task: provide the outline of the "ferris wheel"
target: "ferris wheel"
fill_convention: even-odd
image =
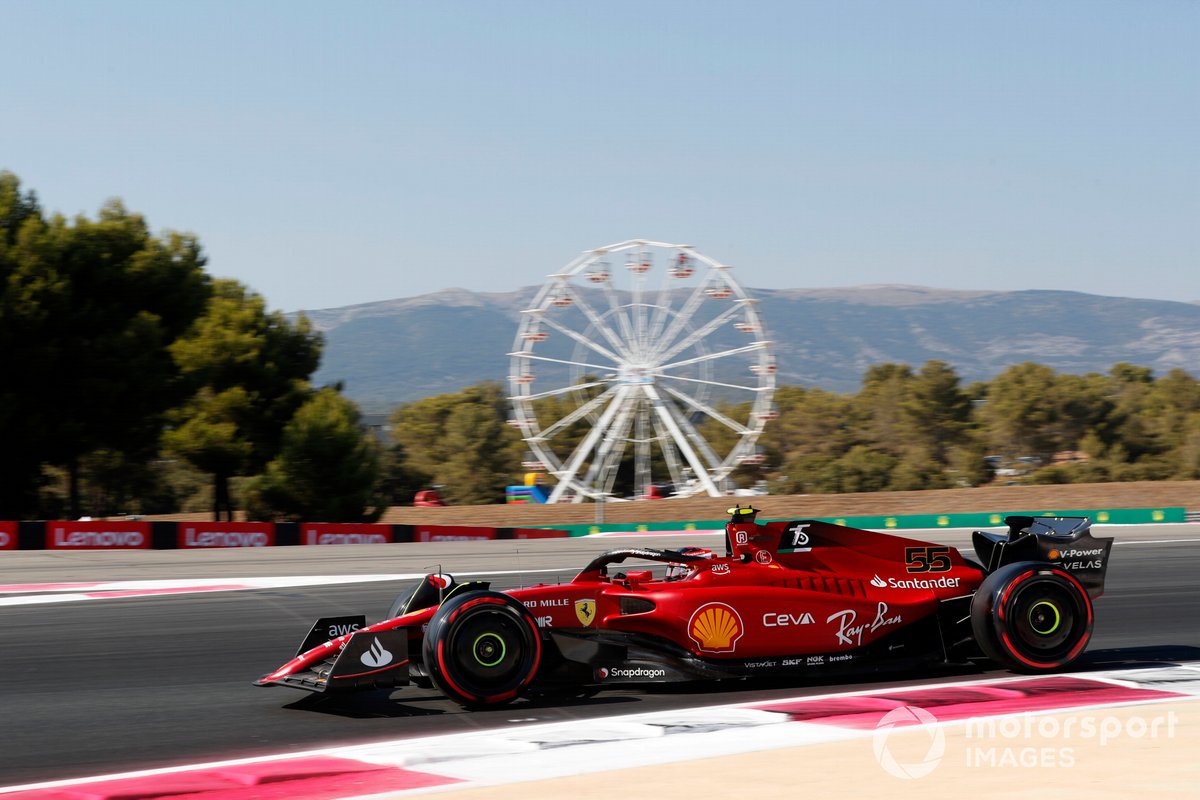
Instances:
[[[530,471],[546,471],[557,479],[547,502],[577,502],[592,499],[725,493],[731,472],[741,465],[763,463],[757,442],[766,423],[779,415],[772,403],[777,365],[755,301],[733,280],[729,267],[684,245],[632,239],[584,252],[548,278],[522,316],[510,357],[513,419],[529,449],[523,466]]]

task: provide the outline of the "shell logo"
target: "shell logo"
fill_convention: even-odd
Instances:
[[[744,626],[740,617],[736,610],[724,603],[708,603],[697,609],[692,616],[688,626],[689,636],[698,646],[701,651],[718,653],[735,651],[737,642],[744,633]]]

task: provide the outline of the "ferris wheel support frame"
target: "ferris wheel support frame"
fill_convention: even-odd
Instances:
[[[730,276],[728,267],[686,246],[645,240],[631,240],[585,251],[549,278],[524,312],[511,353],[514,419],[531,451],[530,464],[537,463],[558,479],[547,502],[617,499],[611,495],[619,468],[632,444],[634,496],[649,495],[653,448],[660,450],[664,464],[677,493],[721,495],[719,485],[739,463],[762,463],[756,447],[765,420],[778,416],[770,402],[776,383],[772,342],[766,339],[756,303]],[[708,402],[709,393],[718,389],[750,392],[749,419],[740,423]],[[573,383],[537,392],[532,390],[535,363],[567,368]],[[734,444],[719,455],[692,422],[700,418],[711,420],[738,436]],[[744,346],[710,348],[709,337],[717,337],[722,326],[738,318],[737,330],[759,334],[757,339]],[[749,355],[756,385],[714,379],[715,364],[724,368]],[[593,426],[561,461],[553,450],[553,440],[588,418]],[[563,335],[576,346],[571,357],[534,353],[534,344],[546,340],[551,331]],[[618,291],[607,257],[626,251],[632,287]],[[553,398],[558,409],[564,400],[577,406],[544,426],[533,403]],[[655,248],[673,251],[656,293],[648,284]],[[569,318],[556,319],[554,315],[573,306],[587,323],[584,331],[575,330]],[[695,318],[707,299],[730,300],[729,307]],[[700,278],[688,293],[679,280]]]

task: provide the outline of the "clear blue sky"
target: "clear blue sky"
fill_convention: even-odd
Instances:
[[[1200,301],[1200,3],[1190,1],[700,2],[220,2],[0,0],[0,168],[14,171],[50,211],[93,216],[106,198],[117,195],[156,228],[194,231],[205,245],[212,274],[240,279],[281,309],[324,308],[459,287],[498,292],[538,283],[581,250],[633,237],[683,242],[735,266],[738,281],[751,287],[820,287],[896,283],[978,289],[1054,288],[1124,296]]]

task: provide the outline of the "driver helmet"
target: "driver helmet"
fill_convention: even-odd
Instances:
[[[753,523],[759,510],[749,506],[744,507],[737,505],[732,508],[726,510],[730,517],[730,523],[736,524],[739,523]]]
[[[688,576],[692,569],[687,563],[673,562],[668,564],[665,574],[665,580],[669,581],[680,580]],[[709,559],[713,558],[712,550],[691,546],[680,548],[679,552],[683,555],[694,556],[698,558]]]

